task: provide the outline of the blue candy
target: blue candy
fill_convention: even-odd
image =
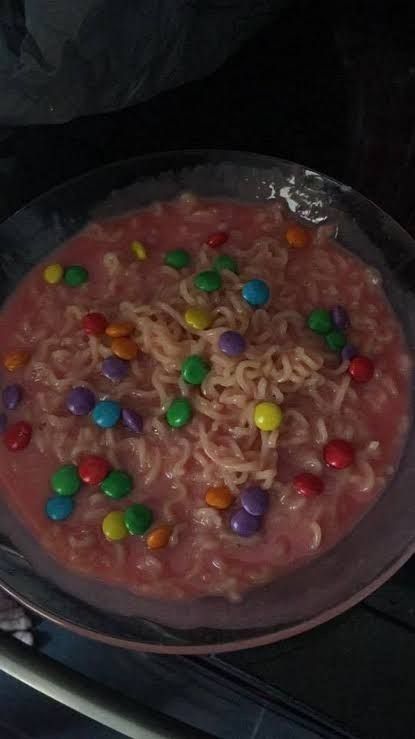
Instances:
[[[69,496],[57,496],[49,498],[46,504],[46,513],[49,518],[55,521],[62,521],[69,517],[72,513],[74,508],[74,499]]]
[[[92,417],[95,423],[102,428],[110,428],[116,425],[120,419],[121,413],[121,407],[119,403],[114,401],[106,400],[97,403],[92,413]]]
[[[259,279],[253,279],[246,283],[245,283],[242,289],[242,295],[246,302],[247,302],[254,307],[260,307],[266,304],[269,299],[270,291],[267,283]]]

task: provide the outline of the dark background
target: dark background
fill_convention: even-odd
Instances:
[[[415,235],[414,180],[415,166],[415,11],[410,3],[388,3],[382,8],[375,2],[300,2],[292,3],[209,79],[191,83],[125,111],[75,120],[64,125],[1,130],[0,139],[1,219],[41,192],[70,177],[111,161],[157,150],[205,147],[249,150],[288,158],[322,171],[353,186],[380,205]],[[280,644],[206,661],[209,669],[229,676],[261,700],[287,707],[326,727],[319,736],[352,736],[366,739],[406,739],[415,735],[414,680],[411,673],[415,660],[415,565],[411,561],[397,576],[361,606],[314,631]],[[276,739],[301,736],[284,730]],[[259,726],[256,734],[249,732],[245,736],[268,737]],[[170,657],[164,664],[180,664]],[[51,644],[60,644],[55,634]],[[53,656],[61,656],[57,647]]]

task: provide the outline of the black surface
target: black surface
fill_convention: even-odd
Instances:
[[[103,163],[150,151],[202,146],[256,151],[292,159],[323,171],[358,188],[415,234],[413,183],[415,168],[415,56],[413,38],[415,11],[409,3],[388,3],[385,10],[370,2],[327,3],[298,2],[282,12],[278,21],[260,34],[211,78],[163,95],[146,104],[119,113],[74,121],[63,126],[2,131],[0,138],[0,182],[2,189],[0,216],[4,216],[54,184]],[[321,712],[361,739],[401,739],[414,736],[413,679],[411,672],[415,656],[415,565],[413,561],[366,602],[327,625],[282,644],[213,659],[209,664],[219,669],[231,669],[234,677],[265,698],[300,706],[301,710]]]

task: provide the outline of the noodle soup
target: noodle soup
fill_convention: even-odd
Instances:
[[[267,582],[325,551],[347,534],[385,488],[398,463],[408,425],[410,359],[401,328],[383,292],[380,275],[335,242],[329,228],[300,228],[277,203],[254,204],[183,197],[88,227],[62,247],[24,280],[0,313],[0,339],[6,366],[2,378],[8,423],[0,449],[0,476],[3,493],[44,549],[64,567],[149,597],[176,599],[220,595],[236,601],[246,589]],[[9,401],[11,383],[23,397]],[[24,438],[20,421],[32,432]]]

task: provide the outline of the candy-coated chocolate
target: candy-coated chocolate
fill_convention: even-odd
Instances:
[[[79,386],[72,389],[69,393],[66,400],[66,406],[71,413],[78,416],[88,415],[94,408],[96,401],[95,394],[88,388]]]
[[[268,302],[270,295],[270,291],[266,282],[260,279],[252,279],[243,285],[242,290],[242,296],[247,303],[253,307],[262,307]]]
[[[231,506],[235,499],[228,487],[224,485],[221,486],[211,487],[206,491],[205,500],[206,504],[214,508],[221,510],[225,510]]]
[[[3,439],[5,446],[11,451],[21,451],[29,445],[32,435],[32,428],[31,424],[25,421],[20,421],[7,428],[4,434]]]
[[[117,401],[105,400],[97,403],[92,413],[92,417],[97,426],[104,428],[110,428],[116,425],[120,419],[121,413],[121,406]]]
[[[254,421],[257,428],[263,431],[273,431],[279,428],[283,418],[283,412],[278,404],[271,402],[261,402],[256,405],[254,412]]]
[[[80,478],[85,484],[92,485],[99,485],[108,475],[111,469],[109,462],[103,457],[96,455],[88,455],[83,457],[78,467],[78,471]]]

